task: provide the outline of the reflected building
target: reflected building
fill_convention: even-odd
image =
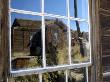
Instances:
[[[30,52],[28,45],[31,38],[33,34],[39,30],[41,26],[41,21],[26,20],[22,19],[15,19],[13,24],[12,27],[12,52],[23,52],[23,55],[27,55],[28,54],[29,56],[29,50]]]

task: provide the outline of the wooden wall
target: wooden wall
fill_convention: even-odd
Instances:
[[[101,35],[101,47],[102,51],[101,49],[102,53],[101,52],[102,56],[102,65],[103,71],[102,69],[103,73],[103,79],[104,77],[103,82],[110,82],[110,75],[107,76],[106,74],[108,74],[106,73],[110,71],[110,0],[100,0],[100,4],[99,15],[100,21]]]

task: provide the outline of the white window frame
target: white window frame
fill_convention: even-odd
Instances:
[[[9,0],[9,32],[10,30],[9,35],[9,42],[10,48],[9,46],[10,50],[10,75],[14,77],[26,75],[36,74],[40,74],[39,75],[40,82],[42,82],[42,73],[56,71],[62,70],[66,70],[65,73],[66,82],[68,82],[68,75],[67,71],[70,69],[79,68],[86,67],[86,72],[87,82],[88,82],[88,66],[90,66],[92,62],[91,59],[91,32],[90,23],[89,4],[90,3],[89,0],[88,1],[88,20],[78,18],[70,17],[69,4],[70,3],[69,0],[66,0],[67,8],[67,16],[56,15],[47,13],[44,12],[44,0],[41,0],[42,7],[40,8],[42,9],[41,12],[42,13],[29,11],[23,10],[22,10],[11,8],[11,0]],[[26,14],[34,16],[41,16],[42,18],[42,39],[43,41],[42,40],[43,47],[42,45],[43,49],[43,56],[42,54],[43,58],[42,61],[43,67],[41,68],[30,68],[22,70],[14,71],[11,69],[11,13],[15,13],[22,14],[26,15]],[[68,51],[69,56],[68,54],[69,60],[69,64],[65,65],[61,65],[48,67],[46,66],[46,62],[45,47],[45,19],[44,17],[46,16],[55,18],[59,18],[66,19],[67,21],[67,25],[69,28],[68,27],[69,37],[69,48],[68,46],[69,52]],[[89,26],[89,36],[90,52],[90,61],[86,63],[81,63],[75,64],[71,63],[71,40],[70,25],[70,20],[76,20],[74,21],[78,20],[77,21],[87,22]]]

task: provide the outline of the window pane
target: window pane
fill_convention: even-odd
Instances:
[[[75,4],[74,0],[70,0],[70,16],[77,17],[75,15],[76,13],[78,18],[88,19],[88,0],[75,0],[76,2]],[[76,3],[76,8],[75,6]],[[75,11],[75,9],[76,9],[76,10]]]
[[[74,12],[75,14],[74,9],[74,0],[69,0],[70,2],[69,8],[70,10],[70,16],[73,16],[74,18]]]
[[[70,70],[69,71],[69,76],[68,74],[69,78],[69,81],[67,82],[86,82],[86,69],[84,68],[78,68]]]
[[[65,82],[65,76],[64,71],[54,71],[56,72],[52,72],[44,73],[43,76],[43,82]]]
[[[44,0],[45,2],[45,12],[48,13],[60,15],[66,15],[66,0]]]
[[[42,66],[41,62],[42,54],[42,49],[41,45],[42,47],[41,36],[41,17],[37,16],[26,15],[14,13],[11,14],[12,19],[11,22],[12,22],[11,33],[11,50],[12,56],[11,54],[12,58],[12,69],[15,70],[29,68]]]
[[[48,17],[46,19],[45,17],[46,29],[46,53],[47,65],[54,65],[67,64],[68,62],[68,33],[67,28],[68,28],[66,24],[67,22],[66,20],[62,19],[56,19]]]
[[[89,28],[87,23],[85,22],[83,22],[71,21],[71,39],[72,37],[71,42],[71,48],[72,62],[74,63],[89,62],[90,51],[89,38]]]
[[[34,11],[40,12],[41,10],[41,0],[11,0],[11,7],[14,8],[24,10],[33,11],[36,12]]]
[[[35,74],[31,75],[29,75],[21,76],[17,77],[9,78],[9,82],[39,82],[39,78],[37,74],[33,75]]]

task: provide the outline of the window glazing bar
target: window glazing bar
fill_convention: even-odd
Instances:
[[[86,82],[90,82],[88,80],[88,67],[86,67]]]
[[[70,65],[72,61],[71,58],[72,60],[71,55],[71,35],[70,22],[70,15],[69,4],[69,0],[67,0],[67,12],[68,22],[67,26],[68,24],[68,37],[69,35],[68,39],[69,43],[68,44],[68,51],[69,53],[68,52],[69,58],[69,63]]]
[[[35,15],[41,16],[42,14],[41,13],[29,11],[16,9],[10,8],[10,11],[13,12],[21,14],[24,14]]]
[[[65,73],[65,79],[66,81],[64,82],[68,82],[68,70],[66,70]]]
[[[22,10],[10,8],[10,11],[16,13],[23,14],[27,14],[35,16],[35,15],[38,16],[42,16],[42,15],[50,17],[57,18],[67,19],[68,17],[60,15],[51,14],[47,13],[42,13],[44,14],[37,12],[30,11],[24,10]],[[78,18],[70,17],[69,16],[70,20],[72,20],[77,21],[75,20],[83,22],[89,22],[85,19]]]
[[[12,61],[11,54],[11,10],[10,12],[11,4],[11,0],[9,0],[9,13],[8,11],[9,15],[9,21],[8,19],[9,25],[9,62],[10,66],[9,64],[9,70],[11,71],[12,66],[11,65],[11,59]]]
[[[42,82],[42,74],[39,74],[39,82]]]
[[[91,33],[91,29],[92,31],[91,26],[91,25],[90,21],[91,23],[90,18],[90,0],[85,1],[87,2],[88,6],[88,19],[89,31],[89,43],[90,47],[89,45],[90,52],[90,56],[89,54],[90,58],[89,56],[90,60],[90,63],[92,63],[92,55],[91,52],[92,54],[91,48],[92,46],[91,45],[92,41],[91,43],[91,35],[92,37]]]
[[[15,77],[20,76],[27,75],[36,74],[43,73],[56,71],[63,70],[71,69],[78,68],[87,67],[91,65],[91,63],[89,62],[87,63],[74,64],[68,65],[63,65],[51,67],[39,68],[30,68],[22,70],[14,71],[12,71],[10,72],[11,76]]]
[[[42,0],[42,49],[43,47],[42,54],[42,62],[44,69],[46,66],[46,61],[45,48],[45,24],[44,11],[44,0]]]

